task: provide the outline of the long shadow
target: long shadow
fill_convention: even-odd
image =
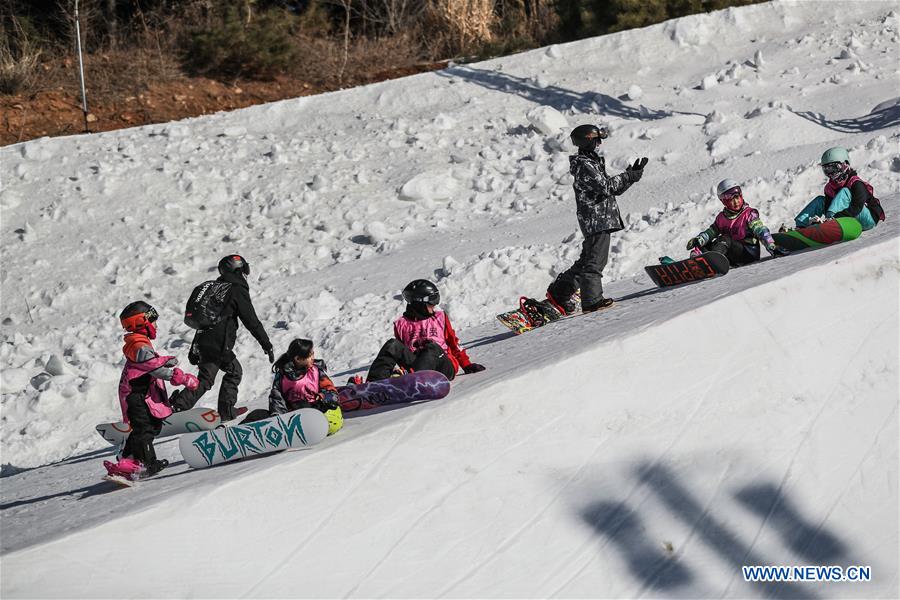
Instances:
[[[349,376],[357,374],[363,374],[367,373],[369,366],[365,366],[363,367],[359,367],[348,369],[335,373],[332,377],[338,377]],[[337,383],[334,385],[338,385]]]
[[[751,511],[774,526],[785,544],[798,555],[816,564],[838,564],[846,562],[846,548],[844,543],[832,534],[808,522],[796,507],[783,495],[778,487],[771,484],[764,483],[743,488],[735,494],[735,498]]]
[[[76,464],[95,459],[100,456],[115,454],[115,446],[110,446],[109,448],[101,449],[92,451],[72,457],[69,457],[55,462],[35,467],[17,467],[7,464],[3,465],[3,469],[0,478],[10,477],[38,469],[43,469],[54,466]]]
[[[467,351],[477,347],[491,344],[508,339],[517,335],[513,332],[508,330],[502,333],[478,338],[469,342],[463,342],[463,346]]]
[[[665,505],[670,513],[681,519],[709,547],[717,551],[721,559],[730,564],[736,574],[740,574],[742,565],[769,565],[774,563],[758,554],[723,523],[710,514],[707,510],[674,475],[667,467],[655,464],[645,464],[637,467],[636,474],[639,481],[650,488]],[[795,584],[779,582],[757,582],[764,596],[780,598],[813,598],[817,597],[811,590],[802,588]]]
[[[615,299],[617,302],[630,300],[653,295],[667,291],[671,290],[671,287],[668,288],[652,287],[620,297]]]
[[[691,572],[681,563],[671,560],[660,545],[653,543],[646,534],[646,530],[637,514],[623,503],[615,502],[598,502],[585,508],[580,515],[585,522],[615,544],[623,554],[630,570],[636,579],[643,581],[646,587],[656,590],[668,590],[691,583],[693,579]]]
[[[845,133],[869,132],[887,128],[892,128],[900,126],[900,105],[894,105],[873,112],[867,115],[855,118],[843,119],[828,119],[822,114],[809,111],[797,111],[789,109],[795,114],[809,121],[832,130]]]
[[[80,488],[32,498],[13,501],[0,505],[0,511],[41,502],[55,498],[67,496],[73,496],[80,500],[93,496],[105,494],[122,488],[115,483],[104,481],[100,482]]]
[[[450,78],[459,78],[482,86],[488,89],[517,95],[538,104],[550,106],[562,111],[571,108],[584,112],[594,112],[596,106],[600,112],[608,116],[645,120],[657,120],[677,114],[697,114],[650,109],[642,105],[637,108],[630,106],[611,96],[597,92],[580,93],[554,85],[541,86],[532,80],[493,70],[476,69],[466,66],[455,66],[435,73],[440,76]]]

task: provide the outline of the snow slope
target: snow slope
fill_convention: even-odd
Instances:
[[[2,263],[2,485],[0,489],[2,597],[583,596],[816,596],[897,597],[898,591],[898,229],[893,218],[853,243],[736,270],[725,278],[677,290],[654,291],[641,268],[663,254],[680,255],[686,239],[708,225],[719,206],[711,190],[725,175],[744,181],[746,196],[772,227],[789,220],[824,184],[816,159],[829,145],[847,145],[854,165],[874,185],[891,216],[898,214],[900,184],[897,3],[776,2],[706,15],[367,87],[164,125],[0,148]],[[179,464],[133,491],[114,492],[96,479],[109,452],[92,425],[116,418],[121,339],[116,314],[130,299],[146,298],[161,311],[160,348],[184,358],[192,332],[179,323],[183,299],[232,250],[249,257],[256,308],[279,350],[296,336],[312,337],[339,381],[366,368],[401,308],[397,292],[412,277],[435,278],[470,355],[490,370],[459,378],[447,400],[348,419],[345,430],[316,451],[289,453],[196,473]],[[639,155],[652,158],[644,179],[620,199],[628,228],[616,236],[606,276],[616,308],[514,338],[492,320],[521,293],[536,295],[579,252],[564,129],[599,120],[614,130],[605,150],[613,173]],[[874,581],[856,584],[746,584],[739,573],[743,564],[871,564]],[[263,407],[269,366],[254,341],[242,333],[237,350],[245,368],[242,400]],[[165,558],[152,564],[129,553],[133,543]],[[158,442],[160,456],[178,460],[176,439]]]

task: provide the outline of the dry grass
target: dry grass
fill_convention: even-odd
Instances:
[[[434,46],[431,51],[438,55],[450,56],[460,54],[472,53],[481,47],[492,42],[497,18],[495,13],[493,0],[431,0],[424,28],[431,32]]]
[[[373,81],[378,73],[414,65],[423,59],[421,46],[412,35],[397,35],[377,39],[357,38],[350,44],[346,65],[343,72],[343,78],[339,76],[343,59],[344,48],[341,39],[299,36],[294,39],[298,49],[298,54],[304,58],[291,68],[291,75],[309,82],[318,87],[333,89],[343,86],[351,86]]]
[[[29,40],[15,18],[11,18],[9,26],[0,24],[0,94],[27,93],[34,86],[40,72],[40,66],[41,50]]]

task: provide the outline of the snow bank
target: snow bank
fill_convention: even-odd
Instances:
[[[74,596],[113,597],[121,593],[119,581],[105,577],[110,549],[124,547],[136,528],[152,527],[152,538],[223,568],[203,584],[209,596],[291,597],[298,583],[322,596],[510,595],[535,597],[593,595],[599,588],[614,596],[635,596],[648,589],[660,595],[701,597],[788,594],[799,586],[746,584],[740,579],[740,564],[866,564],[888,577],[863,584],[803,584],[802,589],[822,597],[890,595],[896,582],[889,577],[897,562],[897,455],[898,315],[894,310],[900,265],[893,240],[703,306],[642,332],[581,342],[574,356],[558,352],[574,332],[602,330],[604,320],[587,317],[519,338],[513,355],[496,347],[491,364],[511,373],[446,401],[382,415],[380,433],[311,452],[283,455],[271,477],[262,463],[234,485],[211,484],[180,488],[175,513],[162,504],[130,517],[46,545],[4,556],[4,596],[16,597],[27,591],[45,597]],[[196,587],[196,571],[190,561],[140,562],[156,597],[184,596]],[[303,489],[306,512],[283,511],[261,539],[257,511],[262,488],[267,497],[288,497]],[[197,522],[228,512],[229,526],[208,528],[202,537],[195,534]],[[695,297],[709,297],[727,286],[727,279],[690,289]],[[267,552],[233,552],[235,539],[251,546],[263,539]],[[120,569],[130,570],[130,555],[116,555]],[[741,343],[723,347],[722,331]],[[333,557],[338,551],[343,558],[336,578]],[[834,368],[820,368],[825,355]],[[311,528],[307,514],[320,515]],[[78,552],[80,561],[62,560]]]

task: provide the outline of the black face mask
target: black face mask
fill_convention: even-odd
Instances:
[[[407,306],[407,312],[416,317],[422,318],[426,318],[432,315],[429,312],[426,304],[422,302],[416,302],[414,303],[409,303]]]

